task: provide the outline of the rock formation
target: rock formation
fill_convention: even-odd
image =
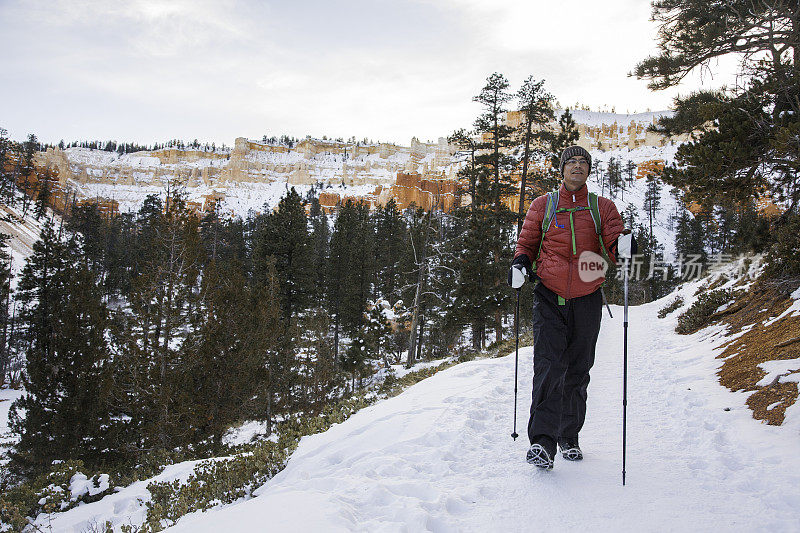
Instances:
[[[460,204],[469,203],[469,198],[457,198],[457,173],[462,163],[455,157],[456,149],[443,137],[432,143],[424,143],[413,137],[408,147],[388,143],[366,144],[307,138],[292,146],[267,144],[239,137],[230,151],[209,151],[173,148],[125,154],[80,148],[59,149],[51,148],[37,156],[37,165],[52,169],[61,188],[72,188],[78,197],[98,197],[98,188],[115,191],[119,188],[180,186],[195,192],[191,199],[200,211],[225,203],[226,191],[244,186],[256,189],[270,183],[284,183],[288,186],[304,187],[315,186],[323,188],[318,199],[324,208],[330,209],[349,195],[367,200],[371,206],[384,205],[393,198],[402,209],[412,204],[428,209],[436,206],[447,211]],[[606,118],[599,125],[579,124],[580,144],[590,149],[608,150],[644,146],[662,146],[674,140],[647,131],[648,123],[632,120],[625,126]],[[523,117],[519,112],[509,112],[505,121],[512,126],[518,125]],[[646,165],[638,170],[640,175],[656,169]],[[554,122],[546,127],[558,128]]]

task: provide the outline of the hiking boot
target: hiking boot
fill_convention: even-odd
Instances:
[[[527,462],[540,468],[549,470],[553,468],[553,461],[556,451],[556,444],[551,437],[542,435],[535,438],[533,443],[528,451],[526,456]]]
[[[583,455],[578,443],[578,437],[573,438],[565,438],[559,439],[558,445],[564,459],[573,461],[583,460]]]

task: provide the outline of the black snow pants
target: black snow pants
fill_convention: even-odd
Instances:
[[[567,300],[564,305],[558,305],[558,295],[539,282],[534,291],[533,325],[534,343],[534,373],[531,412],[527,433],[532,444],[538,435],[546,435],[553,439],[577,437],[585,420],[589,372],[594,363],[596,346],[602,315],[602,298],[600,289],[588,295]]]

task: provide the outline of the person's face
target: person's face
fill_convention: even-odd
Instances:
[[[589,165],[589,161],[583,156],[574,156],[567,160],[563,170],[563,180],[566,188],[571,191],[575,191],[581,188],[585,183],[588,177],[590,168]]]

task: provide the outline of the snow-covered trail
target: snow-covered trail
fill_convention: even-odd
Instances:
[[[304,438],[285,470],[257,491],[257,498],[216,511],[185,516],[173,531],[438,531],[643,530],[654,531],[800,531],[800,434],[796,425],[776,428],[754,421],[744,403],[745,395],[730,393],[716,382],[713,347],[721,341],[713,329],[683,338],[673,332],[675,320],[655,317],[662,301],[630,309],[627,486],[621,486],[622,342],[622,308],[612,306],[613,320],[605,313],[590,387],[587,421],[580,438],[586,459],[572,464],[557,456],[554,471],[541,471],[525,463],[527,415],[532,374],[532,348],[520,349],[519,440],[511,441],[514,356],[470,362],[443,371],[397,396],[366,409],[324,433]]]

